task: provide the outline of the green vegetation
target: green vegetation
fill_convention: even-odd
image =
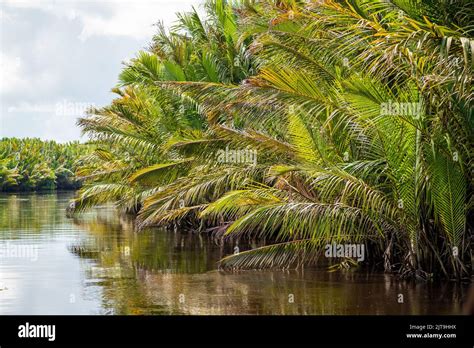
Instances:
[[[161,26],[148,51],[139,53],[123,70],[113,104],[93,110],[78,123],[96,144],[96,150],[85,158],[77,173],[87,179],[76,200],[76,211],[111,200],[124,211],[138,214],[138,227],[175,224],[193,226],[235,244],[241,239],[258,240],[261,246],[223,258],[220,266],[229,268],[293,267],[317,262],[328,243],[364,243],[367,247],[366,264],[386,271],[423,279],[434,277],[467,278],[472,272],[473,150],[472,70],[474,66],[474,40],[472,34],[474,10],[470,1],[361,0],[333,1],[243,1],[231,3],[215,0],[206,3],[207,16],[205,21],[195,12],[181,14],[175,27],[168,33]],[[256,164],[240,154],[249,152],[257,156]]]
[[[83,145],[78,142],[73,142],[65,144],[59,144],[53,141],[43,141],[39,139],[28,139],[4,138],[0,140],[0,191],[29,191],[63,189],[76,189],[80,187],[80,183],[75,177],[74,173],[77,165],[77,159],[87,153],[87,146]]]

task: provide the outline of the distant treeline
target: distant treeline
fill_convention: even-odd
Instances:
[[[63,144],[57,143],[54,141],[45,141],[35,138],[27,138],[23,139],[11,138],[4,138],[0,140],[0,191],[28,191],[43,190],[66,189],[75,189],[80,187],[80,182],[76,179],[75,174],[78,158],[87,153],[88,146],[80,143],[76,141]]]

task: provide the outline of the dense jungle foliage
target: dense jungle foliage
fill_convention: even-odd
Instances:
[[[124,67],[114,91],[118,97],[108,106],[93,109],[77,123],[96,144],[96,150],[85,158],[77,174],[87,179],[75,202],[76,212],[110,200],[125,212],[137,214],[137,228],[173,224],[212,234],[220,240],[238,245],[239,240],[253,240],[258,244],[222,259],[220,265],[224,268],[296,267],[315,263],[323,254],[327,243],[364,243],[368,249],[364,265],[413,278],[466,278],[471,276],[473,244],[473,94],[474,40],[473,36],[474,8],[470,0],[328,0],[292,1],[288,0],[236,1],[212,0],[205,3],[205,16],[195,10],[179,14],[177,24],[168,32],[161,24],[147,51],[141,51]],[[338,259],[340,267],[355,264],[348,260]]]
[[[18,138],[4,138],[0,140],[0,191],[32,191],[62,189],[76,189],[80,187],[80,183],[74,173],[77,167],[79,158],[87,153],[88,147],[78,142],[72,142],[65,144],[60,144],[53,141],[44,141],[34,138],[16,139]]]

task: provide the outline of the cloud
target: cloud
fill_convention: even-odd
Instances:
[[[14,18],[11,15],[2,9],[0,7],[0,20],[5,21],[10,21]]]
[[[174,21],[176,12],[191,10],[191,6],[199,7],[202,0],[177,0],[99,1],[48,1],[44,0],[24,1],[0,0],[0,136],[35,137],[64,141],[80,139],[80,129],[75,125],[77,117],[74,113],[58,114],[54,106],[65,100],[77,103],[93,104],[99,106],[108,105],[114,96],[109,90],[116,84],[123,60],[134,56],[137,51],[147,46],[156,30],[152,25],[161,20],[168,26]]]
[[[179,11],[189,10],[195,1],[183,1],[179,2],[173,1],[141,1],[132,2],[119,2],[120,6],[114,7],[113,13],[110,17],[98,16],[94,16],[84,13],[77,14],[81,19],[84,25],[83,29],[79,37],[82,41],[92,36],[126,36],[138,39],[151,38],[155,30],[152,26],[160,20],[169,26],[175,19],[175,13]]]
[[[0,68],[2,72],[2,77],[0,80],[0,95],[10,93],[21,89],[25,86],[26,82],[21,75],[21,68],[22,62],[20,57],[9,56],[2,52],[0,52]]]
[[[159,21],[163,21],[165,25],[170,25],[176,18],[176,12],[191,10],[191,6],[199,4],[201,1],[193,0],[137,0],[133,1],[117,0],[103,0],[96,3],[87,0],[54,2],[46,0],[30,0],[24,1],[4,0],[4,3],[11,8],[24,9],[32,9],[41,11],[55,16],[59,18],[66,18],[70,20],[80,20],[83,27],[78,39],[83,41],[93,36],[124,36],[139,39],[151,38],[154,32],[153,25]]]
[[[57,85],[58,77],[54,74],[47,71],[38,71],[32,75],[30,75],[26,66],[25,65],[25,59],[19,56],[12,56],[8,55],[3,52],[0,52],[0,66],[2,78],[0,80],[0,96],[7,96],[18,95],[19,93],[26,94],[43,94],[40,92],[52,89]]]

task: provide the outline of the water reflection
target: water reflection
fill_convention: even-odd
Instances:
[[[467,288],[454,283],[436,284],[419,284],[400,282],[387,275],[349,272],[341,273],[329,273],[323,270],[222,272],[216,270],[216,263],[222,256],[232,252],[231,247],[223,248],[202,234],[171,232],[156,229],[135,233],[132,218],[117,215],[112,207],[104,206],[72,219],[65,218],[65,209],[71,193],[56,194],[6,195],[0,197],[0,244],[30,244],[38,246],[38,259],[35,263],[25,259],[0,258],[0,314],[19,314],[296,314],[457,314],[461,312],[460,304]],[[404,303],[399,303],[402,294]]]

